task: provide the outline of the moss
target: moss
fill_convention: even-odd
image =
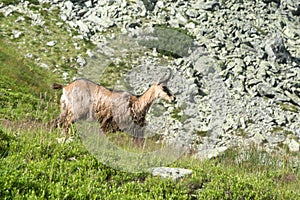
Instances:
[[[236,135],[244,137],[246,136],[245,129],[239,128],[240,129],[236,129],[235,132]]]
[[[247,122],[247,124],[254,124],[254,121],[252,119],[248,119]]]
[[[31,3],[31,4],[38,5],[40,4],[38,0],[26,0]]]
[[[277,133],[285,131],[284,130],[284,128],[279,126],[276,126],[275,128],[274,126],[270,132],[273,133]]]
[[[278,144],[278,146],[279,148],[284,150],[286,153],[290,153],[288,145],[285,143],[282,142]]]
[[[264,36],[268,34],[264,31],[264,30],[257,26],[254,26],[260,34],[264,35]]]
[[[209,136],[209,131],[196,131],[195,134],[200,136],[203,137]]]
[[[174,108],[171,112],[171,117],[174,118],[183,123],[184,122],[189,118],[189,116],[182,113],[181,114],[182,109],[180,108]]]
[[[1,2],[5,5],[7,6],[8,5],[15,5],[21,1],[19,0],[2,0]]]
[[[295,113],[299,113],[299,108],[296,106],[289,103],[281,103],[279,104],[282,110],[287,111],[294,112]]]
[[[156,38],[157,39],[142,40],[138,43],[149,48],[156,48],[158,51],[160,53],[167,56],[175,57],[175,58],[187,56],[189,54],[189,50],[192,48],[193,44],[193,37],[189,34],[187,30],[179,28],[172,28],[165,25],[155,25],[154,27],[154,31],[152,36]]]
[[[99,81],[100,84],[106,87],[113,87],[116,82],[116,81],[120,79],[122,75],[130,69],[130,65],[129,67],[125,62],[121,62],[117,64],[111,62],[105,69],[103,73],[101,75]]]
[[[188,22],[189,23],[194,23],[196,25],[200,25],[200,22],[193,20],[189,19]]]

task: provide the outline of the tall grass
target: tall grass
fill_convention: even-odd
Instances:
[[[280,160],[284,161],[285,158],[281,158],[275,155],[262,159],[264,153],[252,149],[248,158],[241,159],[241,153],[237,150],[232,150],[217,158],[200,162],[187,155],[171,165],[171,167],[183,167],[192,169],[194,174],[176,181],[154,177],[147,173],[133,174],[115,170],[102,164],[89,153],[79,138],[69,143],[59,143],[57,138],[61,137],[60,130],[50,129],[38,122],[33,126],[16,128],[12,127],[0,129],[0,196],[8,199],[21,198],[77,199],[197,199],[299,199],[299,169],[295,168],[292,164],[287,162],[285,166],[276,164]]]
[[[53,105],[57,102],[57,97],[50,87],[52,82],[59,79],[49,71],[36,66],[32,61],[24,58],[22,54],[12,45],[6,40],[0,37],[0,119],[13,120],[43,120],[48,114],[48,119],[50,118],[49,114],[55,113],[57,105]]]

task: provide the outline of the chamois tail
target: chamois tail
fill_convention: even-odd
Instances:
[[[63,87],[63,85],[55,83],[53,83],[51,87],[53,89],[62,89]]]

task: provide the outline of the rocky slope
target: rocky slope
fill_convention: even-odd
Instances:
[[[60,8],[59,17],[64,23],[69,25],[69,29],[79,31],[80,37],[92,41],[99,48],[89,50],[86,57],[78,57],[79,76],[83,76],[97,80],[97,72],[103,70],[111,62],[117,63],[124,62],[133,69],[124,75],[122,81],[118,82],[116,87],[135,89],[135,92],[141,92],[160,74],[165,67],[171,67],[175,75],[170,85],[178,97],[178,103],[174,105],[159,105],[154,107],[148,120],[150,129],[160,131],[163,126],[165,141],[179,140],[190,146],[197,152],[196,156],[200,158],[212,157],[233,146],[250,146],[254,144],[268,151],[280,151],[299,152],[300,147],[300,4],[295,0],[274,1],[270,0],[256,1],[252,0],[218,1],[197,0],[187,1],[154,1],[146,0],[142,1],[112,0],[91,1],[39,0],[39,2],[50,5],[45,11],[50,12],[55,8]],[[158,29],[165,36],[172,32],[169,43],[174,42],[172,37],[185,38],[184,42],[193,41],[188,50],[179,48],[175,58],[161,56],[157,51],[138,44],[145,39],[151,42],[154,36],[159,37]],[[1,11],[5,17],[17,10],[22,13],[31,4],[26,1],[17,5],[0,5]],[[168,51],[177,51],[167,45],[163,47],[156,45],[152,46]],[[38,16],[32,20],[39,22]],[[156,29],[158,24],[163,25]]]

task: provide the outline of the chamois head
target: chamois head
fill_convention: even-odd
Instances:
[[[167,86],[167,82],[169,81],[172,76],[172,72],[170,68],[168,68],[168,74],[167,74],[163,77],[156,83],[151,87],[154,87],[155,89],[156,97],[164,100],[170,103],[176,101],[176,97],[175,96],[170,90]]]

